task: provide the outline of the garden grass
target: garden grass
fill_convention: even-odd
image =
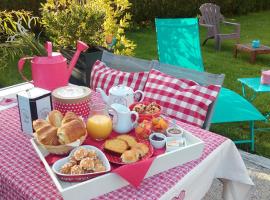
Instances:
[[[213,73],[223,73],[226,75],[224,83],[224,87],[229,88],[241,94],[241,85],[236,78],[253,77],[260,76],[261,69],[266,68],[270,68],[270,55],[261,55],[257,56],[256,64],[249,64],[249,55],[244,53],[240,52],[236,60],[233,56],[234,40],[223,41],[220,53],[214,50],[214,40],[209,40],[206,45],[202,47],[203,63],[204,61],[205,71]],[[260,39],[262,44],[268,45],[270,46],[270,11],[263,11],[265,12],[253,13],[233,18],[234,19],[226,19],[229,21],[241,23],[241,36],[240,43],[249,43],[255,39]],[[127,38],[134,40],[137,45],[135,52],[135,57],[147,59],[158,59],[157,52],[156,36],[154,27],[150,27],[146,28],[142,28],[128,33]],[[249,122],[234,123],[214,124],[211,127],[211,131],[223,135],[232,139],[247,139],[249,136]],[[6,86],[21,82],[23,81],[17,70],[17,60],[13,61],[10,61],[8,68],[0,71],[0,86]],[[255,137],[256,143],[256,153],[270,158],[270,131],[266,131],[262,132],[256,131]],[[253,103],[263,114],[270,110],[270,93],[265,93],[258,96]],[[255,122],[256,127],[270,127],[270,123]],[[205,38],[206,32],[205,28],[200,28],[201,42]],[[250,149],[250,145],[245,144],[239,145],[239,147],[247,151]],[[30,77],[29,66],[25,66],[25,72],[29,78]],[[229,27],[221,27],[225,32],[229,32]]]
[[[224,87],[231,89],[241,94],[241,85],[236,78],[253,77],[260,76],[261,69],[266,68],[270,68],[270,55],[261,55],[257,56],[256,64],[249,64],[249,55],[241,52],[238,55],[238,59],[233,57],[234,40],[223,41],[220,53],[214,50],[214,40],[208,40],[205,46],[201,47],[205,71],[213,73],[223,73],[226,75],[224,83]],[[236,17],[233,19],[226,19],[229,21],[241,23],[241,36],[240,43],[249,43],[255,39],[260,39],[262,44],[269,45],[270,47],[270,11],[263,11],[265,12],[253,13],[247,15]],[[157,48],[155,28],[153,27],[149,27],[128,33],[128,37],[136,42],[137,46],[134,56],[147,59],[158,59],[157,52]],[[241,139],[249,139],[249,122],[214,124],[211,127],[211,131],[221,134],[234,140]],[[270,130],[266,131],[256,131],[255,138],[256,142],[255,146],[256,148],[256,153],[270,158]],[[270,93],[265,93],[258,96],[253,103],[264,114],[268,111],[270,111]],[[206,35],[206,30],[201,26],[200,31],[201,42],[203,41]],[[255,122],[256,127],[270,127],[270,123]],[[247,144],[237,145],[248,152],[251,146]],[[229,27],[222,27],[222,30],[226,32],[230,31]]]

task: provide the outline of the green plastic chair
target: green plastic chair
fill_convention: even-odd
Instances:
[[[155,19],[157,38],[159,60],[162,63],[170,64],[185,68],[190,68],[199,71],[204,71],[203,63],[200,46],[200,42],[198,20],[197,18],[178,18],[176,19]],[[218,97],[211,123],[218,123],[233,122],[250,121],[250,140],[241,140],[233,141],[237,144],[242,143],[251,143],[251,151],[254,151],[255,145],[254,125],[254,121],[266,120],[266,118],[247,100],[232,90],[226,88],[222,88]]]

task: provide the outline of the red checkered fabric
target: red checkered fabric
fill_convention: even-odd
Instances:
[[[91,74],[90,89],[91,87],[94,91],[96,88],[101,88],[108,94],[109,89],[113,86],[120,85],[125,85],[131,87],[134,91],[139,90],[143,90],[147,80],[149,72],[125,72],[113,69],[106,66],[106,64],[98,60],[97,60],[93,66]]]
[[[190,80],[184,79],[178,79],[163,73],[157,70],[153,69],[150,72],[144,91],[145,95],[145,101],[154,101],[161,105],[163,110],[163,113],[171,117],[186,123],[197,126],[202,127],[203,124],[206,118],[207,112],[209,106],[216,98],[221,87],[217,85],[202,86],[195,82]]]

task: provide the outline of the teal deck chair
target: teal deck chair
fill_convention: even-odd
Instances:
[[[197,18],[179,18],[175,19],[155,19],[157,38],[158,50],[159,62],[174,65],[185,68],[190,68],[199,71],[204,71],[202,55],[201,54],[198,20]],[[211,122],[214,123],[237,122],[248,121],[250,122],[250,140],[241,140],[233,141],[237,144],[244,143],[251,143],[251,151],[254,151],[255,145],[254,125],[254,121],[260,121],[266,119],[250,102],[232,90],[226,88],[222,88],[218,97],[213,116]]]

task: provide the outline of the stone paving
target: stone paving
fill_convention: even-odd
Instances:
[[[255,185],[250,192],[247,200],[270,200],[270,167],[269,169],[266,165],[262,165],[266,167],[262,167],[261,165],[249,159],[244,159],[244,161],[247,167],[249,174]],[[206,195],[203,199],[204,200],[223,200],[222,195],[222,184],[219,180],[215,180],[212,185],[210,189]],[[266,160],[270,161],[269,159]]]

